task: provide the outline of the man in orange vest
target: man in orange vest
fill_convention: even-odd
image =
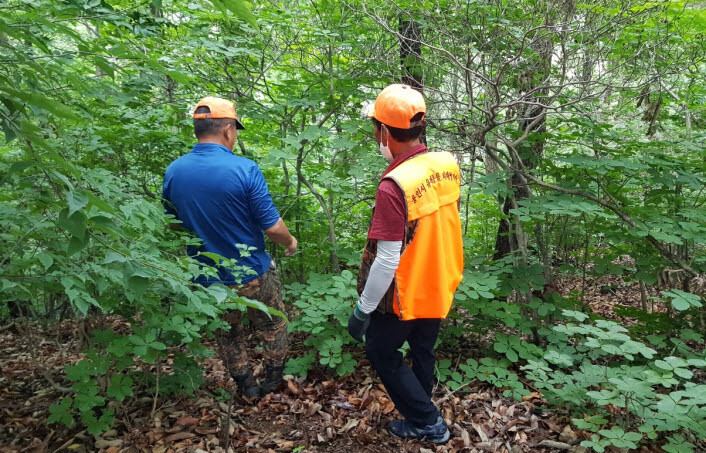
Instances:
[[[435,357],[434,346],[439,333],[441,319],[446,317],[450,309],[454,293],[462,278],[463,252],[459,210],[460,190],[460,170],[453,156],[447,152],[429,152],[420,139],[426,123],[425,117],[426,107],[422,94],[406,85],[393,84],[383,90],[368,113],[374,124],[375,139],[383,156],[390,162],[381,179],[358,278],[358,290],[360,297],[348,323],[349,334],[361,342],[365,334],[367,358],[379,375],[392,400],[404,419],[391,422],[388,429],[391,434],[403,438],[414,438],[444,444],[451,437],[446,424],[431,400]],[[408,367],[399,351],[407,340],[413,367]]]

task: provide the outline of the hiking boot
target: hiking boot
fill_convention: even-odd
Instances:
[[[244,375],[234,376],[233,377],[237,385],[239,390],[243,396],[250,399],[260,395],[260,389],[256,382],[251,373],[249,373]]]
[[[271,392],[279,386],[283,381],[282,377],[284,368],[284,364],[280,366],[266,366],[266,376],[262,384],[261,391],[262,396],[263,396]]]
[[[388,427],[389,433],[397,437],[405,439],[418,439],[429,442],[439,444],[445,444],[450,438],[450,433],[442,417],[439,415],[435,424],[422,427],[416,427],[405,420],[396,420],[391,422]]]

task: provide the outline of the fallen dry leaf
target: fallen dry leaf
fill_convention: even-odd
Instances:
[[[472,423],[472,426],[478,434],[483,442],[488,442],[490,438],[483,428],[483,427],[476,423]]]
[[[197,425],[198,425],[200,421],[201,420],[194,417],[188,416],[183,416],[177,420],[177,425],[179,425],[185,427]]]
[[[560,435],[559,436],[559,440],[567,443],[572,444],[576,441],[578,440],[578,435],[572,430],[570,425],[567,425],[562,431]]]
[[[389,402],[385,403],[382,409],[382,413],[386,415],[389,414],[395,410],[395,406],[393,402],[391,401],[387,401]]]
[[[470,436],[467,430],[463,429],[461,429],[461,438],[463,441],[463,446],[466,447],[470,447],[471,445],[471,441]]]
[[[164,439],[165,442],[168,443],[177,441],[191,438],[195,436],[195,434],[190,432],[177,432],[179,433],[172,434]]]
[[[345,432],[347,432],[351,430],[357,426],[360,422],[360,420],[358,419],[349,419],[347,423],[338,432],[339,434]]]
[[[297,387],[295,383],[291,380],[287,381],[287,388],[292,395],[297,396],[300,394],[300,390]]]
[[[318,403],[314,402],[315,403],[311,403],[306,412],[306,416],[309,417],[318,412],[322,409],[322,405]]]

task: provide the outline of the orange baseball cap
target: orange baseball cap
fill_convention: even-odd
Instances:
[[[408,85],[400,84],[392,84],[385,88],[378,96],[375,102],[370,108],[367,115],[374,118],[388,126],[403,129],[409,129],[424,124],[424,116],[421,120],[412,122],[411,120],[417,113],[426,113],[426,105],[422,94]]]
[[[236,122],[236,129],[244,129],[244,126],[239,121],[233,104],[230,100],[209,96],[200,100],[194,109],[193,118],[196,119],[202,119],[211,118],[215,119],[226,118],[234,119]],[[208,107],[211,113],[196,113],[196,110],[200,107]]]

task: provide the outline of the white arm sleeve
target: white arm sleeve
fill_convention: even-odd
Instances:
[[[399,265],[402,241],[378,241],[377,246],[377,253],[374,261],[370,269],[369,275],[363,292],[358,302],[359,309],[367,315],[376,309],[380,301],[390,286],[394,277],[395,272]]]

